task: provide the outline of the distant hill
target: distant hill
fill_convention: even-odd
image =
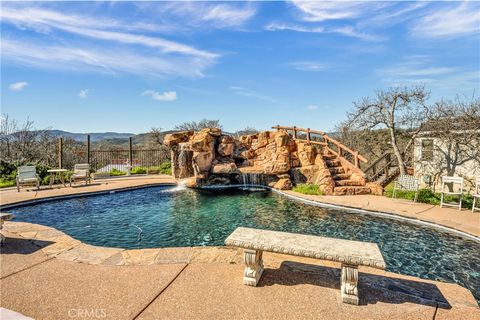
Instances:
[[[91,133],[74,133],[66,131],[58,130],[49,130],[50,135],[54,137],[59,137],[70,138],[77,141],[86,141],[88,134],[92,142],[96,142],[104,140],[116,140],[118,139],[125,140],[136,135],[132,133],[121,133],[113,132]]]

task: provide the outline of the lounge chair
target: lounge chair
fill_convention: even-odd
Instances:
[[[444,176],[442,177],[442,181],[441,200],[440,207],[447,206],[458,207],[459,211],[461,208],[463,197],[463,193],[464,179],[461,177]],[[457,203],[448,203],[444,202],[444,197],[445,195],[449,195],[458,196],[459,200]],[[445,188],[447,184],[451,184],[452,186],[452,191],[448,191],[451,189],[445,189]],[[456,189],[455,186],[459,186]]]
[[[477,202],[480,198],[480,177],[477,177],[476,180],[476,186],[474,194],[472,195],[473,197],[472,212],[475,212],[475,210],[479,210],[480,212],[480,207],[476,207],[476,204]]]
[[[72,175],[70,177],[70,186],[72,186],[72,182],[74,183],[75,181],[80,180],[85,180],[85,184],[91,183],[90,176],[90,165],[88,164],[75,164],[74,167],[74,171]]]
[[[38,191],[40,183],[40,179],[37,173],[36,174],[36,170],[35,166],[21,166],[18,168],[16,180],[17,187],[17,191],[20,192],[20,185],[30,185],[35,184]]]
[[[415,191],[414,202],[418,201],[417,200],[419,188],[419,180],[409,175],[401,175],[394,183],[394,187],[393,191],[392,198],[396,197],[397,190],[406,191]]]

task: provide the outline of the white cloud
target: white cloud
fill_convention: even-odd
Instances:
[[[265,30],[270,31],[281,31],[285,30],[292,31],[310,33],[322,33],[326,30],[322,27],[308,27],[296,24],[282,23],[277,23],[273,22],[265,26]]]
[[[465,70],[457,67],[441,66],[435,65],[435,61],[428,56],[422,55],[414,55],[405,58],[400,61],[385,68],[377,69],[376,73],[385,84],[392,86],[398,86],[424,84],[429,88],[438,92],[447,93],[453,93],[458,94],[460,89],[465,93],[470,93],[473,91],[478,91],[478,71]]]
[[[13,40],[5,37],[2,32],[2,59],[25,65],[48,69],[62,69],[83,71],[85,66],[88,71],[98,71],[112,74],[125,73],[145,74],[151,76],[169,77],[174,76],[199,77],[203,76],[203,70],[214,63],[221,55],[156,36],[148,36],[127,31],[132,29],[153,28],[155,26],[147,23],[133,23],[99,17],[84,15],[76,15],[33,7],[11,6],[2,7],[0,14],[2,22],[10,23],[22,30],[27,29],[42,33],[48,33],[47,37],[37,37],[34,41],[17,37]],[[59,33],[52,36],[48,34],[57,30],[100,41],[82,41],[73,37],[63,39],[63,33]],[[50,60],[53,55],[55,61]]]
[[[28,82],[22,81],[23,82],[19,82],[13,83],[9,85],[9,89],[13,91],[19,91],[23,90],[27,85],[28,87]]]
[[[180,76],[192,78],[204,76],[202,70],[214,63],[211,59],[193,58],[181,56],[174,56],[158,54],[138,53],[129,49],[119,50],[115,48],[77,47],[66,47],[32,42],[18,41],[2,38],[2,59],[43,69],[64,70],[71,70],[81,72],[90,71],[111,74],[131,73],[156,77],[167,77]],[[52,57],[56,57],[53,64]]]
[[[244,24],[247,21],[257,12],[252,6],[248,6],[241,8],[236,7],[231,5],[223,4],[219,4],[207,9],[201,19],[207,21],[214,21],[217,25],[222,26],[236,26]]]
[[[89,89],[82,89],[78,94],[79,97],[83,99],[87,97],[89,92]]]
[[[254,98],[270,102],[275,102],[277,101],[273,98],[269,96],[260,94],[250,91],[250,90],[243,87],[237,86],[231,86],[228,88],[234,92],[234,93],[238,95],[247,97]]]
[[[417,21],[411,28],[411,34],[418,37],[433,38],[450,38],[468,35],[478,35],[480,30],[480,4],[477,2],[467,2],[455,3],[450,3],[441,10],[436,9],[429,12],[422,18]]]
[[[372,35],[364,32],[358,31],[354,26],[334,27],[334,28],[315,26],[305,26],[297,24],[283,23],[272,22],[264,27],[265,30],[270,31],[290,31],[306,33],[322,33],[329,34],[334,33],[342,35],[367,41],[378,41],[383,39],[378,36]]]
[[[311,110],[311,111],[319,109],[318,108],[318,106],[316,105],[309,105],[305,108],[307,108],[307,110]]]
[[[155,91],[151,90],[147,90],[142,93],[142,96],[149,96],[151,99],[161,101],[173,101],[177,100],[177,95],[175,91],[167,91],[162,93]]]
[[[157,48],[164,52],[171,52],[205,58],[217,58],[217,54],[212,53],[197,49],[190,46],[160,38],[115,31],[107,31],[100,29],[106,27],[111,27],[120,25],[119,21],[111,20],[107,22],[92,22],[92,18],[83,16],[68,15],[58,12],[33,8],[19,9],[4,8],[0,13],[2,21],[7,21],[19,25],[32,28],[36,30],[46,30],[53,28],[91,38],[128,44],[137,44],[153,48]]]
[[[382,4],[373,1],[369,2],[359,1],[299,1],[295,0],[291,3],[301,12],[303,21],[317,22],[329,20],[347,19],[357,17],[383,6]]]
[[[367,41],[378,41],[383,40],[381,37],[363,32],[362,32],[351,26],[346,26],[342,27],[334,28],[328,30],[328,32],[333,33],[337,33],[354,38],[356,38]]]
[[[291,66],[295,69],[305,71],[310,71],[317,72],[324,71],[327,67],[326,65],[321,63],[310,61],[301,61],[299,62],[295,62],[291,63]]]
[[[223,3],[204,1],[177,1],[175,2],[163,2],[160,4],[153,2],[137,2],[136,5],[144,11],[154,12],[163,19],[174,25],[181,24],[181,28],[233,28],[242,26],[252,18],[256,13],[256,6],[251,2],[231,2]]]

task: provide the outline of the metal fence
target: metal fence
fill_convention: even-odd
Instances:
[[[163,150],[154,150],[134,149],[130,150],[94,150],[90,151],[90,162],[91,168],[97,172],[109,172],[115,169],[119,171],[126,172],[129,164],[130,164],[132,169],[136,167],[142,167],[146,168],[159,166],[163,163],[169,160],[169,155]]]
[[[129,165],[133,168],[138,167],[150,168],[159,166],[165,162],[170,161],[170,152],[165,149],[134,149],[132,143],[132,139],[130,138],[128,149],[91,150],[89,136],[85,145],[78,145],[71,147],[64,145],[62,137],[58,141],[58,166],[62,168],[72,169],[75,163],[89,163],[93,171],[98,172],[109,172],[115,169],[119,171],[126,172]]]

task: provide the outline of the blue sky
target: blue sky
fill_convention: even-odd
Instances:
[[[432,94],[432,101],[445,97],[452,98],[456,95],[478,96],[480,89],[480,2],[346,2],[291,2],[1,2],[1,112],[21,122],[30,117],[38,128],[50,127],[76,132],[114,131],[140,133],[155,127],[170,129],[180,123],[204,118],[219,119],[226,130],[233,131],[250,126],[263,130],[277,124],[330,130],[344,118],[353,101],[372,95],[376,90],[398,85],[425,84]]]

